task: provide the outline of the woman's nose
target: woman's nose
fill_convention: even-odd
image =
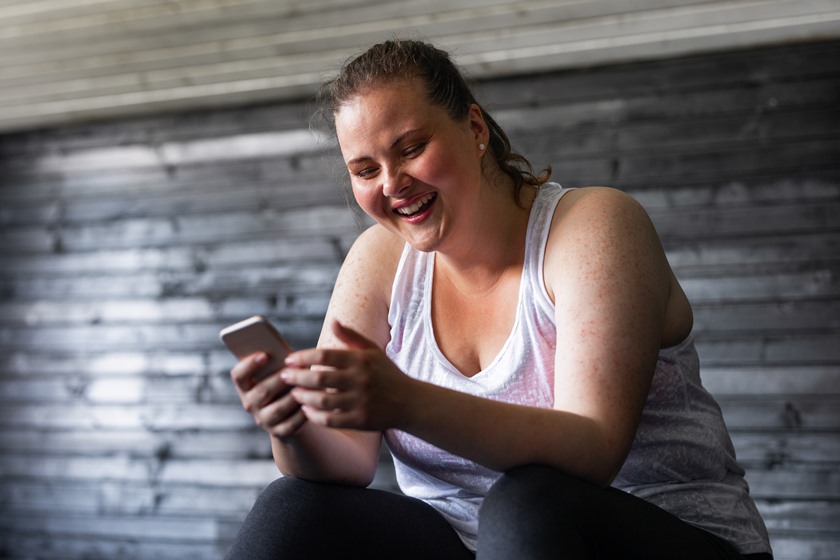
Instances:
[[[383,175],[384,179],[383,186],[383,194],[387,197],[393,197],[398,196],[410,186],[410,176],[398,168],[393,170],[387,170]]]

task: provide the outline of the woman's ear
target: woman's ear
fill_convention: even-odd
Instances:
[[[483,112],[478,104],[472,103],[468,114],[469,126],[474,136],[476,145],[480,145],[482,144],[486,147],[489,142],[489,128],[484,119]]]

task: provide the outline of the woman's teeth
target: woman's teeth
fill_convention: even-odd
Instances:
[[[429,194],[410,205],[396,209],[397,212],[401,214],[406,216],[414,214],[417,212],[434,197],[434,194]]]

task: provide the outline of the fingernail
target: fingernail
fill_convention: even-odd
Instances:
[[[259,353],[255,356],[254,361],[256,365],[264,365],[268,360],[268,356],[264,353],[260,352],[262,353]]]

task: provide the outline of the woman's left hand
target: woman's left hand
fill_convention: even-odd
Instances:
[[[291,393],[294,399],[300,404],[307,419],[313,423],[335,428],[346,428],[363,430],[380,431],[399,424],[405,401],[410,392],[411,379],[402,372],[376,344],[353,329],[333,320],[332,329],[337,339],[346,345],[346,349],[315,348],[296,352],[288,357],[282,375],[283,382],[295,386]]]

